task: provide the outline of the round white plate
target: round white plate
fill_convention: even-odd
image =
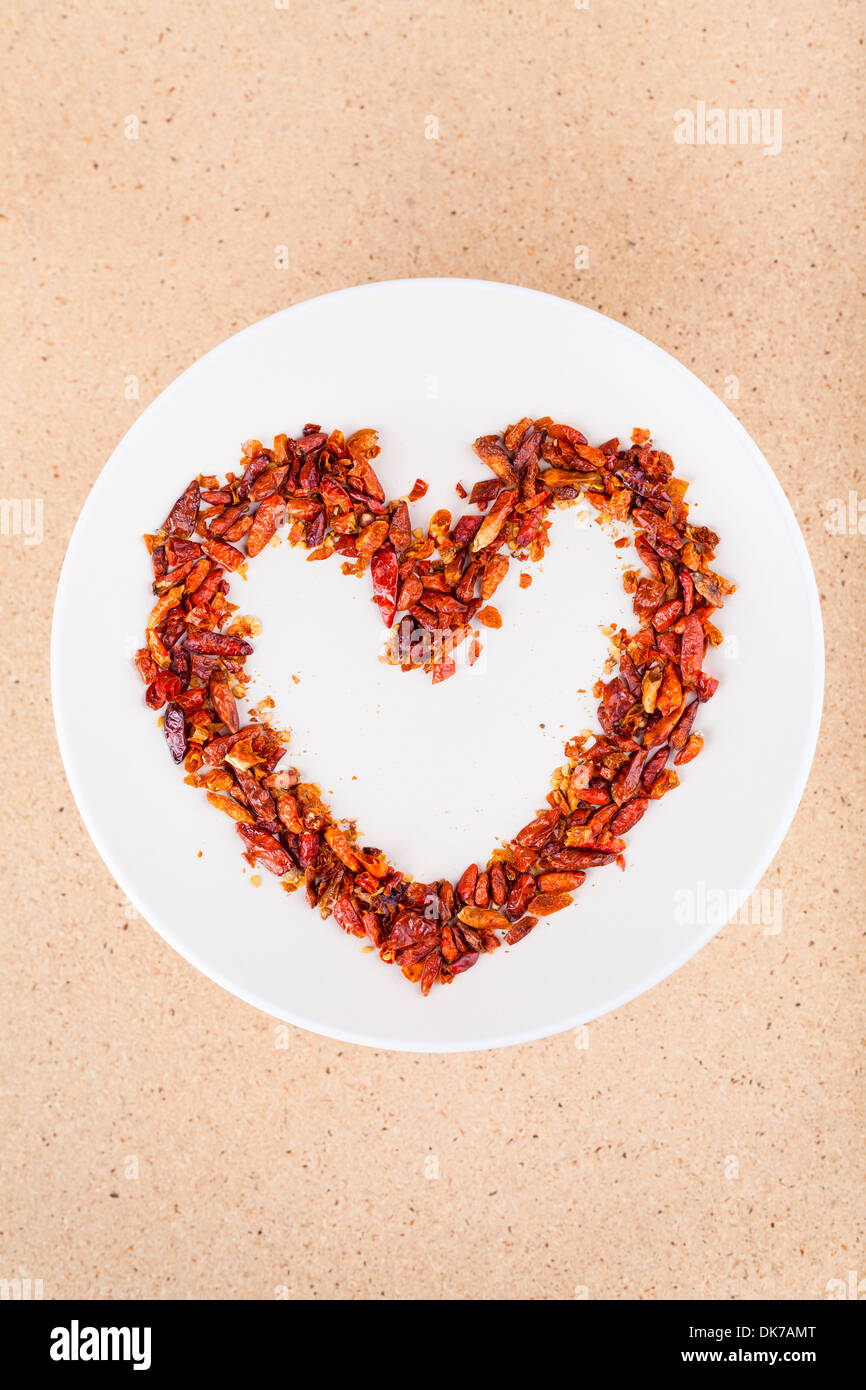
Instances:
[[[81,814],[108,867],[139,912],[187,959],[224,987],[275,1016],[340,1039],[394,1049],[456,1051],[519,1043],[575,1026],[622,1004],[664,978],[706,943],[756,886],[784,837],[804,788],[817,737],[823,689],[823,644],[818,598],[805,546],[784,494],[759,450],[714,394],[676,361],[628,328],[565,300],[504,284],[447,279],[399,281],[358,287],[299,304],[244,330],[192,366],[143,413],[104,467],[77,522],[60,579],[52,635],[52,693],[62,755]],[[517,948],[500,950],[428,998],[266,873],[255,888],[235,829],[174,768],[131,661],[152,602],[149,561],[140,535],[156,528],[193,474],[236,469],[242,442],[315,423],[349,432],[366,425],[380,430],[379,473],[388,496],[404,495],[418,476],[431,484],[414,520],[424,525],[435,506],[463,509],[454,487],[485,475],[470,443],[524,416],[547,416],[579,426],[593,443],[646,426],[691,485],[692,519],[721,534],[716,568],[739,586],[719,618],[727,641],[706,660],[722,684],[699,718],[706,749],[629,836],[625,873],[612,866],[592,871],[571,908],[543,922]],[[273,695],[280,723],[295,732],[288,760],[329,793],[336,815],[357,819],[363,838],[419,879],[457,876],[541,809],[566,737],[596,722],[591,688],[607,653],[601,625],[634,621],[620,579],[631,552],[614,550],[610,533],[572,509],[555,514],[551,548],[541,565],[514,566],[496,598],[505,626],[484,634],[485,659],[438,687],[381,663],[384,629],[370,598],[369,578],[346,578],[336,560],[312,564],[287,545],[271,548],[232,587],[231,598],[263,623],[248,668],[256,674],[250,700]],[[534,573],[530,589],[517,587],[521,567]]]

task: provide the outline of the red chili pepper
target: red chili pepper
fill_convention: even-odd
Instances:
[[[386,626],[391,628],[397,611],[397,590],[399,579],[399,566],[395,549],[389,542],[377,549],[372,558],[371,567],[374,595]]]

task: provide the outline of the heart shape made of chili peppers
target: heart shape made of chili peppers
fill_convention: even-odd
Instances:
[[[156,599],[136,661],[151,709],[160,710],[170,755],[236,824],[250,865],[262,864],[348,933],[366,940],[427,995],[436,981],[447,983],[504,943],[514,945],[542,918],[570,905],[589,868],[622,861],[626,834],[679,779],[675,769],[700,753],[703,739],[692,730],[699,705],[713,695],[719,682],[703,670],[704,652],[722,638],[711,617],[735,587],[710,568],[719,537],[688,522],[687,484],[674,477],[671,457],[652,447],[648,430],[635,429],[628,447],[613,438],[595,448],[572,426],[526,417],[500,434],[481,436],[473,447],[493,476],[475,484],[468,498],[478,515],[435,512],[426,534],[412,529],[409,506],[427,490],[420,480],[407,498],[387,500],[372,464],[379,451],[377,432],[363,428],[349,437],[308,424],[297,439],[279,434],[270,449],[253,439],[243,446],[240,474],[193,478],[157,532],[147,536]],[[617,674],[596,683],[600,734],[571,738],[543,809],[481,868],[472,863],[457,882],[418,883],[391,865],[381,850],[357,844],[350,828],[337,822],[316,786],[284,766],[286,737],[259,718],[242,726],[238,710],[255,623],[235,617],[227,577],[264,549],[288,520],[290,543],[307,547],[311,562],[340,554],[346,574],[371,572],[374,600],[391,635],[388,660],[406,670],[420,669],[436,683],[453,677],[461,649],[471,666],[481,649],[473,619],[492,629],[502,623],[489,601],[513,559],[538,561],[549,543],[550,512],[584,499],[603,517],[634,525],[634,544],[645,571],[626,570],[625,585],[640,623],[633,634],[622,629],[611,638]]]

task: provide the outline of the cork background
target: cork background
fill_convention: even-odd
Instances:
[[[866,1273],[862,1192],[863,1059],[862,728],[864,545],[862,244],[857,181],[862,175],[861,35],[855,3],[574,0],[235,0],[99,4],[14,0],[4,11],[2,496],[23,506],[5,509],[0,548],[2,619],[2,1151],[0,1277],[38,1280],[44,1297],[459,1299],[852,1297]],[[790,498],[812,556],[823,604],[829,678],[819,750],[798,816],[762,887],[782,891],[783,929],[734,922],[667,983],[586,1029],[500,1052],[444,1057],[373,1053],[277,1024],[194,972],[128,905],[83,830],[58,757],[48,689],[49,624],[60,566],[77,514],[110,451],[145,407],[187,365],[239,328],[288,304],[353,283],[419,275],[459,275],[514,282],[568,297],[627,323],[681,359],[726,400],[765,453]],[[781,119],[781,145],[677,143],[675,112],[755,107]],[[100,706],[81,653],[82,698],[93,702],[94,758],[99,756]]]

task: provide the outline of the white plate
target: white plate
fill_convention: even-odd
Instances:
[[[145,411],[107,462],[78,520],[61,575],[52,631],[52,696],[63,759],[78,806],[101,855],[134,905],[179,952],[218,983],[275,1016],[340,1039],[396,1049],[456,1051],[518,1043],[578,1025],[640,994],[695,954],[755,887],[783,839],[803,790],[817,737],[823,688],[823,644],[818,599],[806,549],[785,495],[758,449],[714,394],[671,357],[624,326],[562,299],[502,284],[448,279],[399,281],[358,287],[296,305],[239,333],[192,366]],[[252,887],[233,825],[182,782],[131,663],[152,599],[142,532],[156,528],[192,475],[236,468],[241,442],[303,427],[379,428],[382,453],[376,464],[388,496],[402,495],[419,475],[431,483],[415,524],[443,504],[459,515],[454,485],[483,476],[470,442],[526,414],[573,422],[595,443],[646,426],[691,485],[692,519],[721,533],[717,568],[739,586],[719,620],[728,641],[706,661],[722,684],[699,718],[706,749],[629,837],[626,873],[613,866],[591,872],[573,907],[544,922],[514,950],[503,949],[428,998],[264,872],[262,887]],[[289,760],[332,795],[336,815],[356,818],[364,836],[417,878],[455,876],[521,827],[542,805],[567,736],[596,721],[590,689],[607,653],[601,624],[633,621],[620,584],[624,558],[604,531],[567,511],[555,514],[552,546],[528,590],[517,588],[517,565],[497,595],[505,626],[485,635],[485,661],[437,687],[378,662],[385,632],[369,597],[369,579],[344,578],[336,561],[310,565],[286,545],[266,551],[230,595],[264,624],[248,667],[258,673],[252,699],[272,693],[282,722],[295,730]]]

